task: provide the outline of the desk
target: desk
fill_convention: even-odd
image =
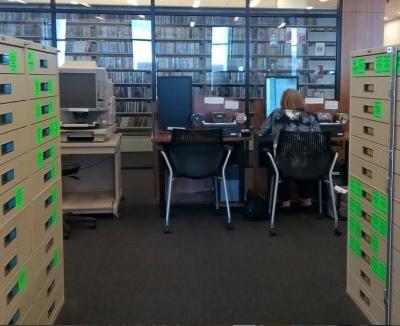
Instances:
[[[229,164],[235,157],[237,163],[239,167],[239,202],[235,203],[230,203],[232,207],[238,206],[242,206],[244,199],[244,164],[245,158],[244,156],[245,142],[251,140],[251,137],[224,137],[223,140],[225,144],[230,145],[234,148]],[[165,214],[166,203],[165,192],[165,172],[166,166],[163,158],[159,150],[158,152],[158,182],[159,184],[158,188],[159,196],[160,212],[163,217]],[[154,144],[161,145],[168,148],[168,145],[171,141],[171,133],[155,133],[151,139]],[[220,206],[223,206],[222,202]]]
[[[68,177],[63,177],[63,210],[65,213],[82,214],[113,214],[114,218],[119,218],[119,207],[122,195],[121,180],[121,156],[120,152],[121,136],[117,134],[113,134],[110,139],[104,142],[71,142],[61,143],[61,153],[63,163],[75,163],[80,164],[81,168],[77,175],[79,181]]]

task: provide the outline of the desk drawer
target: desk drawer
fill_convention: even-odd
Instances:
[[[29,158],[29,163],[30,173],[33,174],[40,170],[51,162],[55,162],[56,158],[60,156],[60,141],[58,137],[56,139],[30,151]]]
[[[0,195],[9,190],[21,182],[28,177],[28,154],[24,154],[12,160],[7,162],[0,166]]]
[[[382,168],[387,169],[389,168],[389,149],[387,146],[381,145],[352,135],[350,143],[350,153],[364,160],[377,165]]]
[[[54,117],[59,116],[59,97],[49,97],[47,98],[42,98],[40,99],[27,101],[30,114],[29,121],[30,125],[31,124],[37,123]]]
[[[56,184],[44,192],[37,198],[33,201],[31,206],[32,212],[32,247],[34,251],[42,242],[49,237],[49,236],[58,225],[62,223],[62,208],[60,200],[61,196],[61,179]]]
[[[46,120],[39,123],[33,125],[29,127],[30,133],[30,142],[31,140],[30,148],[34,148],[42,145],[60,136],[60,121],[58,117],[56,117],[49,120]]]
[[[33,200],[37,198],[40,194],[54,184],[57,180],[61,178],[61,167],[60,158],[58,157],[57,159],[45,167],[41,170],[32,175],[30,179],[30,184],[34,193],[32,197]]]
[[[352,97],[351,100],[351,106],[350,110],[351,116],[358,117],[364,119],[372,120],[385,123],[390,123],[390,115],[391,109],[389,100],[382,100],[370,99],[366,98]]]
[[[351,79],[351,92],[352,96],[357,97],[389,100],[390,98],[389,94],[391,83],[391,77],[359,77]]]
[[[0,196],[0,226],[4,224],[9,222],[12,218],[18,214],[29,204],[30,200],[30,187],[27,179],[16,186]]]
[[[347,292],[357,304],[358,306],[367,317],[372,324],[385,325],[385,312],[384,307],[377,302],[377,301],[363,284],[359,282],[357,278],[349,271],[347,274]]]
[[[34,99],[46,97],[52,97],[58,95],[59,89],[58,80],[58,76],[48,75],[28,75],[27,78],[27,86],[26,84],[27,89],[28,99]]]
[[[0,165],[15,158],[26,152],[28,149],[29,144],[29,140],[27,139],[28,135],[28,128],[24,126],[24,128],[9,132],[0,136]]]
[[[5,44],[0,44],[0,74],[24,74],[25,70],[24,59],[24,48],[20,47],[16,47],[11,45]]]
[[[26,91],[25,80],[25,75],[7,74],[0,74],[0,103],[6,103],[20,101],[25,100],[27,95]]]
[[[387,188],[387,183],[388,171],[374,164],[368,162],[353,155],[351,155],[350,160],[350,167],[349,172],[364,182],[383,192],[385,192]]]
[[[45,75],[49,74],[54,75],[58,73],[57,64],[57,58],[56,54],[52,53],[44,52],[31,49],[26,49],[26,65],[28,74],[40,74]]]
[[[28,121],[27,112],[27,101],[21,101],[19,102],[6,103],[0,105],[0,135],[23,127],[27,125]]]
[[[31,251],[31,228],[28,208],[26,209],[18,215],[0,229],[0,292],[8,282],[15,276],[17,272],[26,261]]]
[[[368,120],[355,117],[352,117],[350,121],[350,133],[352,136],[356,136],[360,138],[368,140],[382,145],[389,146],[390,140],[390,125],[385,123]]]

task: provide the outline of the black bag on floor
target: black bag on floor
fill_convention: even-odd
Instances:
[[[246,195],[245,205],[243,211],[244,216],[246,220],[252,221],[256,221],[265,220],[266,218],[266,204],[263,199],[254,193],[250,190],[249,189]]]

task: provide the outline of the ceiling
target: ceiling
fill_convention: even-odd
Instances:
[[[385,20],[387,21],[395,19],[400,18],[400,0],[384,0],[386,1],[385,12]]]

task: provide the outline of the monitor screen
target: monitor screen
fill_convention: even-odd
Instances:
[[[96,108],[96,77],[95,73],[59,73],[60,95],[60,108]]]
[[[284,91],[288,89],[298,89],[298,77],[294,76],[282,77],[280,76],[274,77],[266,77],[265,88],[265,101],[266,109],[265,111],[267,118],[275,109],[280,108],[281,97]]]

